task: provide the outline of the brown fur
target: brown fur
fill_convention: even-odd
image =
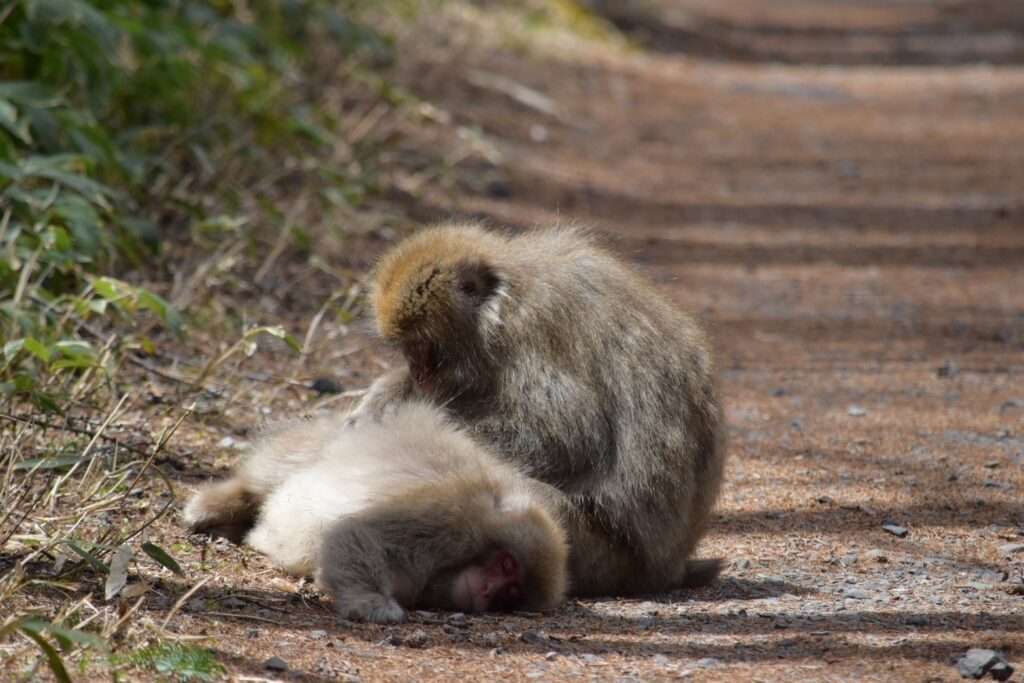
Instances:
[[[354,412],[357,419],[383,414],[389,406],[422,397],[444,407],[476,437],[530,475],[561,490],[563,514],[570,533],[572,590],[578,594],[627,594],[665,590],[711,581],[718,570],[717,560],[688,561],[702,537],[722,479],[725,456],[721,436],[721,412],[714,387],[708,341],[695,321],[669,304],[657,291],[578,229],[554,228],[507,237],[474,225],[447,225],[419,232],[383,256],[373,276],[372,301],[379,333],[402,350],[408,365],[379,378]]]

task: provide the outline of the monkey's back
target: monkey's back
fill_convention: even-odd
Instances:
[[[714,387],[712,361],[705,335],[694,319],[668,302],[655,288],[597,245],[586,233],[572,229],[551,229],[512,237],[498,267],[510,274],[508,293],[497,332],[502,360],[496,404],[470,424],[499,448],[527,466],[528,471],[592,506],[609,528],[642,549],[653,565],[672,566],[692,552],[702,533],[721,481],[724,458],[719,440],[721,413]]]
[[[442,482],[449,487],[462,485],[478,493],[510,489],[519,479],[514,467],[498,459],[450,421],[440,408],[420,402],[399,404],[385,419],[348,425],[344,416],[332,416],[297,425],[270,436],[245,464],[256,475],[281,464],[305,463],[286,476],[270,493],[246,542],[272,558],[276,564],[295,574],[310,574],[317,565],[323,534],[340,519],[360,513],[370,507],[395,501],[402,505],[421,488]]]

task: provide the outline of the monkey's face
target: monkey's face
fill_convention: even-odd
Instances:
[[[478,261],[458,260],[422,264],[421,268],[405,274],[404,282],[392,276],[379,286],[375,299],[379,327],[382,335],[399,348],[408,362],[413,379],[422,392],[442,400],[473,391],[477,383],[489,376],[486,328],[498,321],[499,305],[503,290],[500,279],[489,266]],[[399,288],[399,295],[388,294],[385,287]]]
[[[522,573],[519,561],[508,551],[500,550],[492,553],[481,562],[470,564],[455,575],[452,585],[452,601],[457,608],[467,612],[510,611],[520,607],[524,601],[522,589]]]

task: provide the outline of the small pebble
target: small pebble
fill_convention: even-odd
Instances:
[[[848,415],[855,417],[862,417],[866,415],[867,411],[862,407],[858,405],[851,405],[848,409]]]
[[[987,674],[1000,681],[1006,681],[1012,674],[1014,669],[1008,664],[1002,654],[990,649],[972,648],[957,662],[958,670],[962,678],[980,679]]]
[[[318,629],[310,631],[309,636],[312,640],[321,640],[327,637],[327,630]]]
[[[999,550],[1002,555],[1007,556],[1024,553],[1024,543],[1008,543],[1000,546]]]
[[[707,657],[696,661],[694,664],[695,667],[708,669],[709,668],[714,668],[720,666],[721,662],[719,659],[712,657]]]
[[[417,629],[408,635],[404,640],[404,645],[410,648],[422,648],[428,643],[428,635],[423,629]]]
[[[906,528],[897,524],[891,522],[887,522],[882,525],[883,530],[899,538],[904,538],[908,536],[909,532]]]
[[[889,559],[887,555],[882,551],[878,549],[872,549],[866,553],[866,558],[873,560],[878,563],[883,564],[888,563]]]
[[[334,395],[342,393],[344,389],[343,385],[331,378],[327,377],[318,377],[310,384],[310,389],[321,395]]]
[[[1008,572],[1004,570],[983,570],[977,574],[980,581],[992,584],[1004,582],[1008,580],[1009,576]]]
[[[282,672],[287,671],[289,667],[286,661],[276,655],[263,662],[263,668],[267,670]]]
[[[524,631],[520,636],[520,641],[530,644],[541,644],[549,642],[548,636],[543,631],[534,631]]]

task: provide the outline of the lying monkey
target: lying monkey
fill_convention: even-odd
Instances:
[[[382,623],[403,621],[406,609],[431,608],[473,612],[520,609],[541,610],[559,605],[567,589],[568,545],[558,512],[561,493],[526,476],[475,442],[438,408],[421,402],[405,402],[376,420],[363,420],[351,427],[341,415],[294,424],[268,435],[225,481],[205,486],[190,500],[183,514],[191,530],[219,535],[250,544],[290,573],[315,576],[319,585],[333,596],[341,617]]]

